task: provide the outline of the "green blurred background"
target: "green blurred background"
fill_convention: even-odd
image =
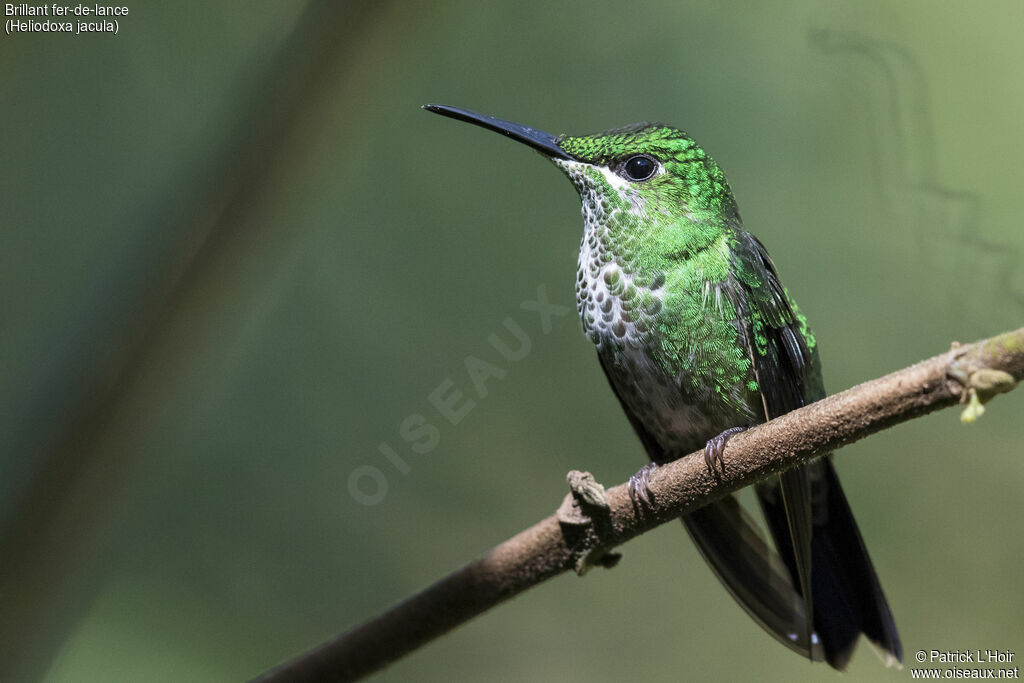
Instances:
[[[1017,327],[1024,321],[1024,232],[1019,219],[1024,5],[1017,2],[562,3],[219,2],[131,3],[117,35],[18,34],[0,37],[0,534],[0,680],[70,681],[224,681],[244,679],[366,619],[553,511],[565,493],[564,472],[580,467],[608,485],[624,481],[644,460],[572,312],[543,332],[538,315],[521,307],[542,285],[553,303],[571,306],[581,220],[572,186],[537,155],[499,136],[421,112],[425,101],[468,107],[559,133],[592,131],[640,120],[661,120],[686,128],[726,169],[748,227],[767,244],[785,281],[817,331],[830,390],[838,391],[965,342]],[[964,428],[950,410],[887,431],[838,453],[837,464],[902,632],[909,667],[918,649],[1024,649],[1020,392],[994,402],[980,423]],[[732,603],[676,524],[629,543],[616,570],[560,577],[477,619],[384,671],[379,680],[787,680],[834,675],[776,645]],[[531,350],[521,362],[504,362],[486,342],[508,316],[530,334]],[[476,403],[456,427],[441,418],[427,396],[446,379]],[[440,428],[440,445],[427,456],[411,451],[398,429],[416,413]],[[350,474],[360,466],[379,467],[388,485],[377,505],[360,504],[350,493]],[[907,680],[908,671],[885,671],[863,643],[846,680]],[[467,355],[490,360],[508,372],[478,397],[463,366]],[[403,475],[377,450],[386,441],[409,465]]]

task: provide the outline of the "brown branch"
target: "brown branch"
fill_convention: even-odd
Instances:
[[[998,393],[1010,390],[1024,377],[1024,327],[974,344],[959,347],[913,366],[844,391],[737,435],[727,443],[722,470],[709,471],[700,452],[658,468],[650,477],[651,505],[641,510],[633,505],[625,483],[607,491],[608,510],[593,512],[594,525],[573,522],[579,504],[569,498],[557,512],[379,616],[263,674],[256,681],[350,681],[377,670],[488,609],[553,576],[580,566],[580,558],[601,556],[602,549],[617,546],[650,529],[762,479],[904,421],[963,402],[965,422],[980,414],[980,405]]]

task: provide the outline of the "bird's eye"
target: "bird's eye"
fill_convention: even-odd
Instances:
[[[638,182],[647,180],[653,176],[658,168],[658,162],[650,156],[644,155],[637,155],[628,158],[622,163],[620,174],[629,180]]]

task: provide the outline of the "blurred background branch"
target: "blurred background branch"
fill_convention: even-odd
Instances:
[[[360,39],[369,24],[387,9],[387,2],[311,2],[299,8],[288,36],[269,59],[238,111],[243,112],[184,198],[195,202],[175,207],[165,245],[138,286],[118,292],[120,318],[111,321],[108,338],[99,345],[98,353],[78,368],[76,400],[49,423],[46,448],[33,458],[34,469],[7,509],[0,544],[0,680],[32,680],[40,677],[95,588],[96,574],[107,553],[125,494],[122,489],[141,452],[135,433],[161,409],[162,390],[174,385],[174,376],[187,371],[192,355],[216,333],[217,312],[233,305],[227,280],[240,261],[287,239],[279,233],[296,227],[259,220],[289,167],[308,153],[315,121],[323,116],[328,84],[349,79],[355,54],[369,47]]]

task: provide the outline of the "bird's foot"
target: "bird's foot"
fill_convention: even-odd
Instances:
[[[724,470],[724,462],[723,455],[726,445],[730,438],[739,433],[745,431],[748,427],[734,427],[725,430],[711,439],[707,441],[704,451],[704,458],[707,466],[713,473],[715,470],[715,463],[717,462],[720,468]]]
[[[650,506],[653,494],[650,489],[649,482],[649,478],[651,474],[658,466],[655,462],[649,462],[629,478],[628,489],[631,500],[635,506]]]

